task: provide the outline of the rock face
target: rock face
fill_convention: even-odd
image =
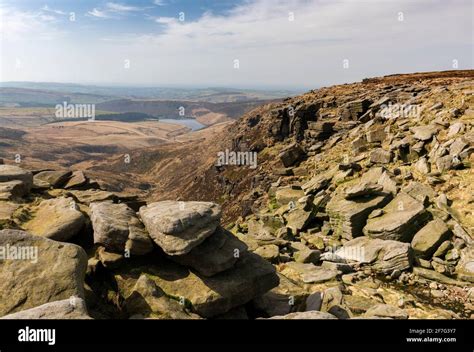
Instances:
[[[190,252],[195,247],[201,243],[208,237],[213,234],[219,224],[221,213],[220,207],[216,203],[200,202],[184,202],[164,201],[162,202],[152,203],[145,207],[140,208],[140,215],[142,220],[152,239],[169,255],[182,255]]]
[[[15,230],[1,230],[0,235],[0,247],[4,252],[5,259],[0,262],[0,316],[39,306],[48,303],[73,297],[84,298],[84,279],[87,263],[87,256],[83,249],[76,245],[57,242],[42,237],[30,235],[24,232]]]
[[[468,281],[474,283],[474,246],[469,246],[461,251],[461,257],[458,264],[456,268],[456,272],[457,276],[460,280]]]
[[[127,249],[133,255],[142,255],[150,252],[154,249],[152,242],[141,223],[136,216],[134,211],[125,204],[116,204],[109,202],[101,202],[90,204],[91,215],[91,219],[94,231],[94,243],[104,245],[107,250],[122,253]]]
[[[18,180],[14,180],[12,181],[4,182],[0,183],[0,200],[14,200],[20,198],[28,193],[28,190],[23,181]]]
[[[410,241],[417,230],[421,228],[429,216],[422,204],[413,198],[406,194],[400,193],[386,206],[383,209],[383,215],[368,220],[366,225],[363,230],[364,234],[373,238],[402,241]]]
[[[184,306],[177,301],[169,298],[161,288],[157,286],[155,282],[145,275],[141,275],[130,292],[126,296],[124,304],[125,308],[132,317],[143,318],[168,319],[195,319],[200,317],[187,311]]]
[[[281,162],[284,167],[289,167],[293,165],[302,159],[304,155],[304,152],[298,144],[294,143],[293,143],[282,151],[280,153],[278,156]]]
[[[333,197],[328,203],[326,207],[326,210],[330,218],[330,222],[335,234],[347,239],[351,239],[363,235],[362,231],[369,215],[373,210],[384,206],[390,200],[390,196],[386,194],[365,197],[365,196],[354,199],[348,200],[341,194]]]
[[[66,170],[64,171],[43,171],[38,173],[34,175],[33,180],[34,184],[39,187],[43,186],[57,188],[63,186],[68,180],[71,176],[73,172]]]
[[[21,181],[23,185],[24,190],[23,191],[24,194],[28,193],[31,188],[33,184],[33,176],[31,172],[27,171],[16,166],[9,165],[5,165],[1,164],[0,167],[0,182]]]
[[[376,271],[384,273],[390,273],[395,270],[405,270],[410,268],[412,263],[413,258],[412,251],[409,244],[396,241],[388,240],[373,239],[366,237],[360,237],[353,240],[346,242],[342,248],[338,249],[335,253],[336,258],[351,261],[355,261],[364,264],[368,264]]]
[[[199,245],[193,248],[189,253],[178,256],[172,256],[169,258],[180,264],[194,269],[203,276],[210,277],[233,267],[237,261],[247,250],[247,245],[229,232],[219,227],[215,233]]]
[[[279,279],[272,265],[253,253],[247,252],[242,255],[233,268],[222,272],[211,277],[202,277],[195,274],[184,267],[168,261],[159,262],[155,265],[134,269],[133,273],[142,271],[149,277],[167,294],[190,303],[194,311],[203,317],[211,317],[228,312],[232,308],[237,307],[248,302],[254,298],[260,296],[278,285]],[[122,285],[121,281],[130,275],[122,275],[120,270],[116,276],[119,281],[119,285]]]
[[[87,311],[86,303],[82,298],[74,297],[70,297],[72,298],[52,302],[50,303],[46,303],[37,307],[6,315],[0,318],[1,319],[91,319]]]
[[[42,201],[39,205],[31,210],[32,219],[24,224],[23,228],[34,235],[41,236],[59,241],[66,241],[75,236],[83,228],[85,220],[83,214],[79,211],[77,206],[72,198],[57,198]]]
[[[446,224],[440,219],[435,219],[427,224],[420,230],[416,233],[412,240],[411,245],[416,255],[423,257],[427,257],[433,254],[436,249],[438,248],[441,243],[450,237],[450,231]]]

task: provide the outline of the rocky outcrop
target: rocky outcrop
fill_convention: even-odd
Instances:
[[[0,263],[0,316],[39,306],[56,301],[77,297],[84,299],[84,279],[87,263],[87,256],[83,249],[76,245],[57,242],[43,237],[31,235],[21,231],[13,230],[1,230],[0,235],[0,245],[4,259]]]
[[[153,244],[144,227],[135,214],[136,213],[125,204],[116,204],[109,202],[101,202],[90,204],[91,220],[94,232],[94,243],[101,244],[109,251],[123,253],[126,249],[133,255],[143,255],[153,251]]]
[[[363,236],[347,242],[331,256],[327,256],[327,260],[333,260],[354,261],[363,264],[367,264],[376,271],[383,273],[390,273],[396,270],[402,271],[410,268],[412,264],[413,258],[412,251],[409,244],[403,243],[397,241],[387,240],[373,239]]]
[[[219,223],[221,212],[220,208],[217,204],[202,202],[178,202],[164,201],[162,202],[152,203],[145,207],[140,208],[140,216],[152,239],[169,255],[182,255],[190,252],[195,247],[201,243],[208,237],[214,233]]]
[[[42,201],[38,206],[33,207],[29,210],[28,215],[31,219],[26,222],[22,227],[27,231],[35,235],[44,237],[59,241],[67,241],[79,233],[84,226],[85,220],[83,214],[79,211],[76,203],[70,198],[56,198]]]
[[[429,216],[424,207],[423,204],[406,194],[400,193],[387,205],[382,210],[382,215],[367,220],[367,224],[363,229],[363,233],[371,237],[388,240],[407,241],[411,241],[415,232],[423,226]]]
[[[416,255],[423,257],[427,257],[433,254],[443,241],[447,240],[450,236],[450,231],[446,224],[440,219],[435,219],[427,224],[420,230],[416,233],[411,242],[411,245]]]

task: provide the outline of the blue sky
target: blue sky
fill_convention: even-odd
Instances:
[[[167,86],[216,86],[282,88],[312,88],[317,86],[354,81],[367,77],[395,73],[473,67],[473,2],[469,0],[221,0],[126,0],[120,1],[68,0],[0,0],[0,20],[1,81],[40,81]],[[71,21],[71,11],[76,19]]]

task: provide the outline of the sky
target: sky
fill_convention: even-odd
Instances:
[[[90,0],[0,0],[0,81],[60,82],[111,85],[210,87],[311,89],[327,85],[359,81],[364,78],[397,73],[474,68],[474,1],[470,0],[139,0],[96,1]]]

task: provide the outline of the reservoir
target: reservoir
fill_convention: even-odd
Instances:
[[[159,119],[160,123],[161,122],[184,125],[192,130],[192,131],[196,131],[206,127],[206,126],[193,119]]]

